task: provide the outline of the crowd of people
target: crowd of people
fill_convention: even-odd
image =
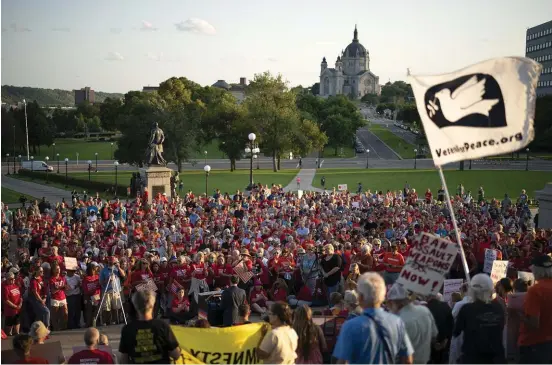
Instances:
[[[279,187],[258,185],[249,194],[215,192],[210,196],[196,196],[191,192],[171,200],[159,193],[149,205],[147,193],[127,201],[74,196],[73,202],[36,202],[15,210],[2,206],[2,330],[9,336],[28,332],[36,320],[52,331],[129,322],[123,329],[119,352],[129,354],[123,338],[132,337],[142,317],[159,324],[209,325],[198,320],[198,293],[223,290],[219,308],[224,312],[221,325],[237,325],[249,322],[249,315],[257,315],[273,325],[258,348],[259,357],[270,363],[320,363],[334,359],[350,363],[391,362],[442,363],[516,361],[541,358],[552,360],[552,317],[545,310],[544,300],[550,292],[552,231],[535,227],[524,190],[515,203],[506,195],[502,201],[485,198],[482,186],[476,201],[460,185],[452,203],[472,280],[446,304],[439,297],[419,298],[395,283],[409,255],[414,237],[424,231],[456,242],[449,211],[441,188],[434,197],[429,188],[422,199],[407,183],[402,191],[365,191],[358,194],[343,192],[305,193],[300,197]],[[497,259],[509,260],[508,276],[494,285],[487,274],[482,274],[486,250],[496,250]],[[325,331],[313,323],[313,314],[344,319],[337,341],[328,341]],[[178,343],[168,338],[161,360],[177,357]],[[460,253],[447,278],[465,278]],[[534,272],[537,284],[518,280],[517,271]],[[139,354],[131,354],[125,360],[135,360]]]

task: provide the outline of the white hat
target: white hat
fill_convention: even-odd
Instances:
[[[167,262],[168,261],[166,257],[162,257],[160,260],[160,262]]]
[[[387,300],[400,300],[407,299],[408,297],[408,293],[401,284],[395,283],[390,289],[387,295]]]

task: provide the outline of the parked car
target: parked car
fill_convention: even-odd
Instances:
[[[29,161],[22,161],[21,164],[21,168],[24,169],[35,171],[46,171],[51,172],[55,169],[54,168],[43,161],[33,160]]]

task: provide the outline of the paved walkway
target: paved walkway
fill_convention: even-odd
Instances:
[[[49,202],[53,203],[60,202],[64,197],[66,202],[71,202],[71,192],[54,187],[16,179],[3,175],[1,181],[1,186],[20,193],[25,194],[41,199],[45,197]],[[9,204],[18,203],[16,202],[5,202]]]
[[[322,192],[323,190],[319,188],[313,187],[312,184],[314,178],[316,174],[316,169],[310,169],[302,168],[294,178],[284,189],[285,192],[291,191],[295,191],[299,190],[308,191]],[[297,178],[300,178],[300,185],[298,186],[297,182]]]

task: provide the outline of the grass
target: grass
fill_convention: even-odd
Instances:
[[[0,198],[2,202],[7,203],[18,203],[21,196],[21,195],[25,195],[28,201],[36,200],[37,198],[24,194],[19,193],[10,189],[2,187],[1,190],[1,194]]]
[[[363,189],[375,191],[399,190],[403,189],[407,180],[411,187],[416,189],[421,198],[429,187],[435,196],[441,185],[437,170],[394,170],[322,169],[318,170],[313,182],[314,186],[321,187],[320,180],[323,175],[326,179],[326,188],[337,187],[338,184],[347,184],[350,191],[356,192],[358,183],[362,181]],[[550,171],[479,171],[475,170],[467,171],[446,171],[444,173],[450,194],[455,194],[457,186],[462,182],[466,191],[470,191],[476,198],[479,186],[483,186],[487,198],[495,197],[501,200],[506,192],[513,198],[519,196],[522,189],[526,189],[528,194],[534,199],[535,190],[540,190],[544,188],[545,184],[551,180]]]
[[[322,153],[323,158],[351,158],[356,156],[355,149],[349,146],[347,147],[342,147],[337,149],[337,154],[336,156],[335,149],[336,148],[327,147],[324,149],[323,154]]]
[[[227,192],[231,193],[237,190],[243,190],[249,183],[249,170],[238,170],[231,172],[224,170],[212,170],[208,178],[209,188],[210,192],[218,188],[223,192]],[[291,169],[275,173],[269,170],[254,170],[254,181],[266,184],[277,184],[285,186],[290,183],[299,170]],[[205,192],[205,173],[202,171],[185,171],[180,174],[180,178],[183,183],[184,192],[191,189],[196,195]],[[115,176],[114,172],[99,172],[91,174],[91,180],[115,184]],[[132,171],[118,172],[117,178],[120,186],[127,186],[130,181]],[[48,185],[67,190],[76,190],[81,192],[85,189],[81,187],[70,186],[66,189],[64,184],[54,183]],[[87,172],[69,173],[70,177],[87,180],[89,176]],[[14,176],[23,180],[44,184],[46,180],[38,179],[32,180],[28,177]],[[90,191],[93,194],[97,193]]]
[[[415,146],[409,143],[403,139],[399,137],[386,128],[378,125],[372,124],[368,129],[373,133],[392,149],[400,155],[404,159],[413,159],[415,155],[414,150]]]

